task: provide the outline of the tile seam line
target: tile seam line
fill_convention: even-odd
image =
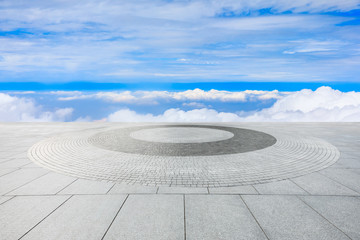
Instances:
[[[72,195],[69,197],[57,207],[52,211],[36,224],[31,228],[24,234],[19,238],[19,240],[23,238],[25,236],[35,228],[39,225],[53,213],[62,206],[70,199],[74,196]]]
[[[108,195],[111,190],[113,189],[116,184],[115,181],[113,184],[105,194],[106,195]]]
[[[294,181],[292,180],[294,179],[287,179],[290,181],[300,188],[301,189],[306,193],[310,195],[313,195],[311,193],[306,190]],[[306,176],[305,174],[304,176]]]
[[[77,177],[76,179],[72,181],[64,187],[62,188],[53,195],[57,195],[62,191],[71,185],[79,179]],[[65,174],[64,176],[66,176]]]
[[[102,240],[103,240],[111,227],[118,215],[123,207],[129,196],[129,195],[128,193],[125,199],[121,205],[119,209],[115,215],[113,219],[109,225],[101,239]]]
[[[250,209],[245,201],[239,193],[239,196],[241,200],[244,204],[254,219],[261,230],[264,234],[266,238],[266,239],[270,240],[270,239],[263,228],[260,224],[259,222],[253,213]],[[257,194],[256,196],[258,196]]]
[[[29,184],[34,181],[46,175],[51,173],[51,171],[48,172],[37,177],[17,187],[3,194],[3,196],[5,196],[10,193],[28,184]]]
[[[320,172],[322,171],[318,171],[318,173],[327,178],[343,186],[344,187],[349,189],[353,191],[358,194],[360,194],[360,191],[357,191],[352,188],[351,188],[347,186],[335,179],[331,177],[326,175],[326,174]]]
[[[10,198],[1,203],[0,204],[1,205],[11,200],[17,196],[11,196]]]
[[[295,196],[307,206],[315,212],[321,217],[324,219],[334,227],[344,234],[347,237],[352,240],[353,239],[349,236],[343,231],[333,223],[330,221],[324,216],[319,212],[316,210],[309,204],[304,200],[297,196]]]
[[[16,169],[10,172],[6,173],[2,175],[0,175],[0,178],[7,175],[19,170],[21,170],[21,168],[16,168]]]

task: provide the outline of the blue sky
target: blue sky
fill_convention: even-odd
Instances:
[[[153,0],[116,1],[82,0],[77,1],[63,0],[44,1],[40,0],[1,0],[0,5],[0,121],[134,121],[138,119],[146,121],[329,121],[360,121],[360,0],[256,0],[175,0],[171,1]]]
[[[294,82],[360,82],[360,48],[359,44],[360,20],[360,0],[297,0],[255,1],[231,0],[217,1],[213,0],[177,1],[52,1],[2,0],[0,4],[0,82],[60,82],[83,81],[110,82],[219,82],[227,81]]]

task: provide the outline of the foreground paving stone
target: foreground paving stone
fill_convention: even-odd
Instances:
[[[1,225],[0,234],[0,239],[8,240],[17,239],[21,237],[34,227],[53,211],[63,203],[70,197],[68,196],[18,196],[0,205],[0,227]]]
[[[292,182],[293,181],[308,192],[313,195],[359,195],[358,193],[336,182],[325,176],[318,173],[312,173],[301,177],[292,179]]]
[[[295,196],[280,196],[260,195],[258,196],[244,195],[243,198],[250,210],[258,221],[269,238],[278,240],[282,239],[286,240],[290,239],[294,240],[297,239],[301,240],[310,239],[316,240],[321,239],[350,239],[344,233],[330,223],[311,208]]]
[[[2,176],[0,178],[0,195],[3,195],[19,187],[48,173],[49,171],[42,168],[40,169],[20,169],[18,170]]]
[[[125,194],[144,193],[156,193],[158,189],[158,187],[150,186],[137,185],[119,184],[115,184],[111,189],[109,192],[109,194]]]
[[[304,195],[309,194],[290,180],[284,180],[282,181],[255,185],[254,186],[260,194],[295,194]]]
[[[76,195],[70,199],[37,226],[25,235],[23,239],[45,239],[49,240],[52,239],[57,240],[62,239],[66,240],[73,239],[79,240],[84,239],[84,240],[101,239],[126,198],[126,196],[116,195],[117,196],[101,195],[93,195],[89,196],[85,195]]]
[[[360,210],[360,198],[356,197],[344,197],[324,196],[318,197],[310,196],[301,197],[303,200],[319,213],[353,239],[360,239],[360,226],[359,222]]]
[[[60,191],[74,181],[75,181],[75,178],[51,172],[47,174],[38,178],[33,181],[20,187],[9,193],[6,195],[49,195],[58,193]]]
[[[11,199],[13,197],[9,196],[1,196],[0,199],[0,204],[1,204]]]
[[[246,186],[225,187],[223,187],[209,188],[209,190],[210,194],[258,194],[258,193],[254,187],[250,185],[246,185]]]
[[[267,239],[264,233],[256,222],[246,206],[238,195],[187,195],[185,198],[185,208],[186,230],[186,239],[190,240],[205,239],[251,239]]]
[[[94,181],[82,179],[77,179],[77,180],[68,186],[60,192],[58,193],[61,194],[105,194],[113,187],[115,183],[110,182],[106,182]]]
[[[332,179],[343,185],[348,188],[357,192],[358,193],[360,193],[360,173],[356,173],[358,172],[351,170],[353,169],[337,169],[329,168],[322,171],[321,170],[321,174],[323,174],[331,179]]]
[[[153,240],[184,240],[184,216],[183,195],[130,195],[119,213],[105,236],[104,240],[115,239],[119,239],[136,240],[140,239]]]
[[[158,192],[159,193],[164,193],[181,194],[206,194],[208,193],[208,189],[206,188],[200,188],[182,187],[159,187]]]

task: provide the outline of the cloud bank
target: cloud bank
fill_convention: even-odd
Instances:
[[[228,122],[247,121],[260,122],[264,121],[295,122],[338,122],[343,121],[352,122],[356,122],[360,121],[360,92],[343,92],[326,87],[321,87],[314,91],[305,89],[288,95],[277,101],[272,107],[256,112],[247,113],[245,112],[233,113],[219,112],[215,110],[206,108],[184,111],[177,108],[168,109],[164,113],[159,115],[145,114],[139,114],[134,111],[127,109],[120,110],[113,113],[108,116],[107,120],[111,122]]]
[[[98,115],[100,117],[91,117],[89,111],[95,111],[92,107],[75,118],[71,115],[74,111],[72,101],[56,101],[52,110],[44,110],[44,107],[36,103],[35,99],[30,97],[16,96],[0,93],[0,121],[95,121],[99,119],[111,122],[246,122],[272,122],[276,121],[283,122],[347,122],[360,122],[360,92],[343,92],[327,87],[321,87],[314,91],[307,89],[295,92],[261,91],[250,91],[234,92],[213,90],[205,91],[198,89],[179,92],[155,91],[132,92],[128,91],[120,93],[114,92],[104,92],[89,94],[85,94],[81,92],[52,92],[55,97],[76,99],[79,113],[83,105],[87,105],[86,99],[95,100],[101,100],[97,103],[101,108],[105,108],[110,104],[106,101],[115,101],[115,111]],[[254,95],[258,102],[272,99],[276,102],[269,107],[252,111],[245,111],[238,109],[231,112],[220,111],[212,106],[222,107],[228,104],[239,105],[244,101],[248,104],[253,104]],[[164,107],[164,111],[160,114],[154,114],[153,109],[148,104],[160,98],[167,100],[177,100],[173,102],[178,108],[173,107],[169,103],[170,108]],[[126,102],[137,103],[148,113],[143,114],[128,108],[116,107],[119,101],[122,106],[127,106]],[[63,106],[68,102],[70,107],[58,108],[56,104]],[[32,94],[35,98],[37,94]],[[156,106],[161,107],[161,104]]]
[[[65,121],[70,119],[73,109],[71,108],[63,108],[57,109],[53,111],[44,111],[41,106],[36,105],[35,101],[30,98],[16,97],[8,95],[9,94],[0,93],[0,121],[9,122],[40,122],[61,121]]]
[[[196,88],[198,89],[177,92],[161,91],[114,91],[91,93],[83,93],[78,91],[66,93],[60,92],[59,94],[63,95],[57,99],[61,101],[68,101],[86,99],[97,99],[110,102],[127,103],[132,103],[136,102],[141,103],[156,103],[156,100],[161,99],[165,100],[186,101],[209,101],[232,102],[241,102],[258,99],[262,100],[273,99],[279,99],[288,93],[284,92],[280,92],[276,90],[272,91],[264,91],[250,90],[234,92],[228,91],[222,91],[213,89],[208,91],[206,91]]]

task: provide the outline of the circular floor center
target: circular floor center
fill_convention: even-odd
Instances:
[[[151,142],[170,143],[190,143],[211,142],[224,140],[232,138],[235,135],[232,133],[227,131],[215,129],[201,128],[191,127],[193,128],[183,127],[173,127],[169,128],[165,126],[164,128],[144,129],[132,132],[129,136],[133,138],[139,140]]]

